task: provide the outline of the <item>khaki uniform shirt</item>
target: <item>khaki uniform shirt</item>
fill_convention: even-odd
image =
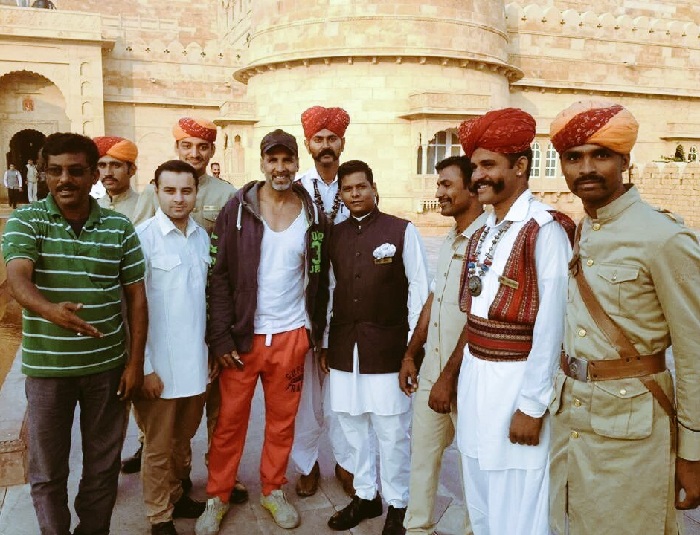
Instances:
[[[426,344],[426,354],[420,371],[421,379],[429,381],[433,383],[437,380],[453,351],[466,322],[466,314],[460,311],[459,304],[459,284],[469,237],[486,223],[487,214],[483,213],[463,232],[458,234],[454,226],[449,232],[442,244],[438,257],[437,270],[434,281],[433,298]]]
[[[211,235],[219,212],[224,206],[236,193],[236,188],[226,181],[205,174],[199,177],[199,184],[197,192],[195,207],[191,214],[192,218]],[[159,206],[154,186],[149,183],[141,194],[134,217],[134,225],[138,224],[154,216]]]
[[[101,207],[113,210],[124,215],[134,222],[134,216],[137,204],[140,195],[130,187],[124,192],[113,197],[107,194],[97,200],[98,203]]]
[[[644,533],[650,535],[676,533],[678,518],[673,504],[674,454],[671,450],[669,419],[642,383],[636,378],[593,382],[584,382],[566,378],[560,370],[555,379],[555,398],[549,408],[554,417],[551,459],[551,508],[552,528],[559,533],[564,533],[565,512],[569,515],[569,534],[574,535],[592,533]],[[700,360],[697,355],[700,344],[700,247],[694,234],[670,217],[655,210],[642,200],[636,188],[631,187],[625,194],[597,211],[597,218],[584,218],[579,246],[583,273],[601,305],[643,356],[665,350],[672,342],[677,381],[676,397],[678,409],[678,455],[689,460],[700,460]],[[564,347],[569,355],[588,360],[618,359],[619,355],[593,320],[582,300],[574,277],[569,277]],[[671,374],[667,371],[654,376],[672,400],[673,386]]]

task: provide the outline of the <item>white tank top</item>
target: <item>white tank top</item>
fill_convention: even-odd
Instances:
[[[305,255],[306,249],[305,238],[308,224],[303,206],[301,212],[288,228],[280,232],[273,231],[263,219],[264,229],[261,250],[261,256],[258,275],[257,307],[254,322],[254,334],[273,334],[290,331],[306,325],[310,325],[305,306],[305,292],[306,268]]]

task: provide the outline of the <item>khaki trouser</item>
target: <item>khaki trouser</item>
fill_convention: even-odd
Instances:
[[[149,521],[152,524],[171,521],[173,506],[182,496],[182,488],[179,476],[183,470],[183,459],[175,453],[182,450],[183,443],[188,444],[196,432],[202,417],[205,395],[199,395],[172,399],[138,400],[134,402],[134,409],[144,433],[141,476],[142,474],[144,500]]]
[[[443,451],[453,442],[457,421],[456,407],[448,414],[441,414],[434,411],[428,406],[429,395],[434,383],[422,377],[413,401],[412,448],[409,493],[409,502],[404,523],[408,534],[432,534],[435,527],[433,513],[440,473]],[[460,533],[467,535],[473,534],[465,508],[464,530],[460,528]]]

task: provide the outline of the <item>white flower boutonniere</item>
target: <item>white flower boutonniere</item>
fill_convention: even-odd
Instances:
[[[391,263],[396,252],[396,246],[392,244],[388,243],[384,243],[376,248],[373,252],[373,255],[375,264],[382,264]]]

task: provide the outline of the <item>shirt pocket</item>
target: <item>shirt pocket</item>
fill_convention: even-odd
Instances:
[[[639,270],[637,267],[614,264],[602,264],[598,266],[597,274],[604,282],[595,285],[595,290],[601,292],[604,297],[603,303],[607,302],[612,304],[614,310],[608,311],[620,315],[622,308],[621,303],[630,303],[635,298],[636,290],[636,282],[639,276]]]
[[[652,431],[653,415],[653,396],[638,379],[627,379],[625,380],[594,382],[590,408],[591,416],[591,426],[596,433],[601,436],[618,439],[635,440],[649,437]]]
[[[179,255],[175,254],[163,254],[154,256],[150,259],[151,277],[150,284],[153,289],[158,290],[163,290],[171,288],[178,284],[178,274],[179,270],[175,269],[182,263]]]
[[[215,223],[219,213],[222,207],[217,205],[204,205],[202,209],[202,218],[212,223]]]

